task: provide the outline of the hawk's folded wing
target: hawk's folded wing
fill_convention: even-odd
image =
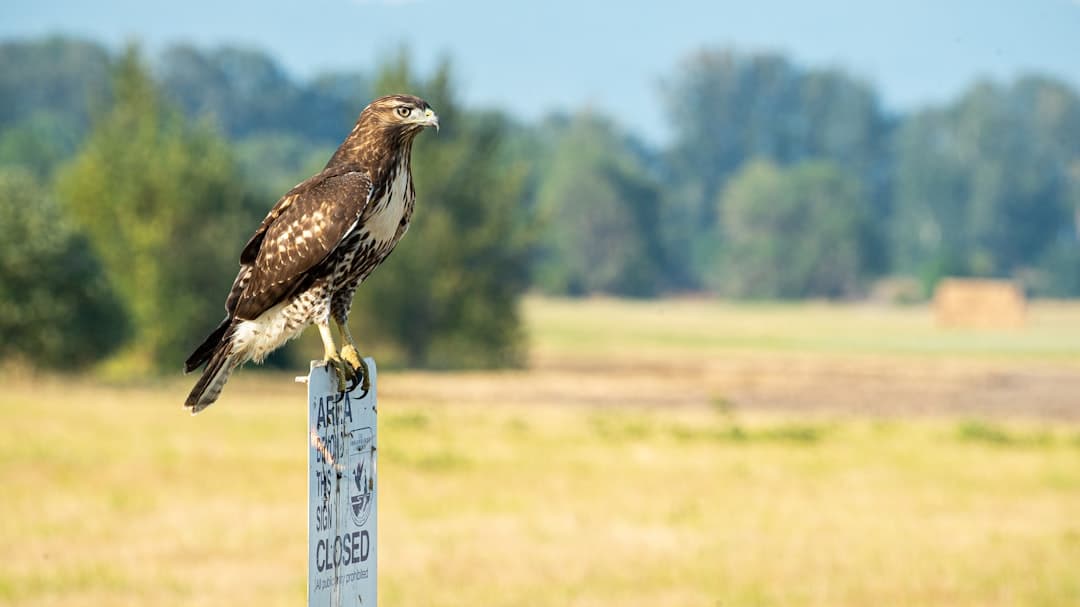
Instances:
[[[227,299],[226,309],[240,319],[254,319],[271,307],[284,300],[315,277],[313,273],[355,227],[371,197],[372,184],[368,171],[357,165],[346,165],[326,170],[298,185],[283,196],[266,217],[241,254],[242,268]]]

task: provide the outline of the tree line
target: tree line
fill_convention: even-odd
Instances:
[[[688,291],[740,298],[864,297],[879,291],[910,299],[924,298],[943,275],[1009,276],[1038,296],[1080,295],[1080,98],[1067,84],[1046,76],[1025,75],[1010,83],[976,82],[953,102],[900,114],[884,109],[873,86],[841,70],[803,67],[780,55],[707,49],[687,57],[672,71],[661,92],[673,139],[665,146],[650,145],[602,113],[575,110],[528,123],[504,112],[466,107],[458,98],[450,62],[423,76],[412,69],[405,51],[368,71],[326,73],[300,82],[264,53],[247,49],[174,46],[151,58],[134,46],[114,53],[91,41],[54,37],[0,44],[0,230],[11,236],[0,241],[0,355],[69,368],[109,358],[119,368],[173,368],[216,319],[243,241],[278,195],[322,166],[370,98],[388,92],[413,91],[431,100],[446,128],[416,145],[414,166],[421,207],[407,241],[357,295],[356,329],[393,362],[431,367],[496,366],[521,362],[523,341],[516,301],[528,289],[559,295],[609,294],[645,297]],[[295,365],[304,346],[284,351],[277,362]]]

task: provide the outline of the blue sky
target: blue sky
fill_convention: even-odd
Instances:
[[[590,107],[612,114],[621,124],[658,143],[667,136],[659,92],[660,82],[688,54],[701,48],[734,46],[743,50],[781,50],[803,65],[840,67],[876,85],[888,107],[899,110],[950,99],[977,77],[1009,78],[1024,70],[1059,76],[1080,90],[1080,0],[904,0],[726,1],[598,2],[555,0],[532,2],[468,0],[185,0],[177,3],[146,0],[5,0],[0,8],[0,37],[9,38],[55,33],[81,34],[119,48],[126,40],[139,39],[151,52],[171,42],[186,41],[202,45],[235,44],[269,50],[294,76],[307,77],[323,69],[369,69],[376,60],[407,44],[418,66],[425,69],[445,54],[454,60],[463,97],[470,103],[500,107],[529,119],[551,110]]]

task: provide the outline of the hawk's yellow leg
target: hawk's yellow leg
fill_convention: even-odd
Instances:
[[[338,392],[344,392],[348,390],[348,380],[350,376],[355,377],[355,373],[352,369],[349,363],[345,362],[338,353],[330,329],[329,324],[320,323],[318,326],[324,347],[324,363],[333,369],[338,379]]]
[[[345,344],[341,350],[341,357],[352,367],[355,378],[359,380],[364,394],[366,394],[370,388],[370,378],[368,366],[364,360],[359,354],[356,344],[347,324],[335,319],[339,331]],[[357,375],[361,377],[355,377]]]

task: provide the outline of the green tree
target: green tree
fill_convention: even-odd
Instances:
[[[233,160],[227,147],[208,127],[187,125],[180,114],[163,103],[135,48],[129,48],[118,62],[114,80],[115,104],[96,124],[82,151],[58,179],[58,193],[88,237],[129,310],[134,331],[128,362],[148,367],[176,368],[189,350],[221,314],[221,297],[235,273],[237,253],[256,218],[241,186],[237,183]]]
[[[30,115],[19,123],[0,132],[0,166],[16,166],[31,171],[40,180],[47,181],[56,169],[73,156],[80,142],[82,134],[72,123],[72,116],[47,112]]]
[[[0,130],[17,124],[33,115],[46,115],[63,118],[61,124],[82,134],[88,126],[93,112],[107,102],[110,94],[108,72],[110,68],[110,60],[106,49],[100,44],[59,36],[53,36],[31,41],[7,41],[0,44]]]
[[[126,334],[125,313],[86,239],[76,231],[62,210],[27,171],[7,169],[0,171],[0,231],[7,236],[0,240],[0,358],[18,356],[34,364],[63,369],[75,369],[105,357],[124,340]]]
[[[984,82],[973,87],[954,104],[919,112],[905,123],[896,140],[895,218],[892,228],[896,262],[899,270],[923,276],[929,288],[942,274],[1021,277],[1045,262],[1057,268],[1069,268],[1065,262],[1076,239],[1074,216],[1077,206],[1077,178],[1072,165],[1080,155],[1080,98],[1064,84],[1043,78],[1024,78],[1007,87]]]
[[[358,74],[337,72],[321,74],[307,84],[291,78],[273,57],[263,52],[226,46],[211,50],[201,50],[189,45],[175,45],[166,49],[160,58],[161,87],[190,117],[211,117],[230,138],[246,138],[259,133],[290,134],[324,145],[336,143],[343,129],[347,131],[370,95],[368,79]]]
[[[0,166],[18,166],[32,171],[41,182],[47,182],[56,168],[71,157],[86,134],[92,112],[106,105],[111,95],[107,77],[110,61],[106,50],[100,45],[64,37],[51,37],[38,40],[0,42]]]
[[[516,210],[522,195],[524,167],[507,163],[503,151],[511,125],[498,114],[466,112],[454,96],[450,64],[444,62],[426,81],[415,77],[404,53],[383,67],[375,88],[379,94],[409,92],[427,99],[440,116],[441,132],[422,134],[413,149],[413,168],[418,202],[409,232],[385,264],[359,289],[353,319],[360,329],[357,334],[396,348],[407,365],[436,367],[490,367],[520,364],[522,357],[523,336],[518,306],[519,298],[528,283],[527,266],[528,236]]]
[[[720,243],[715,242],[716,199],[728,180],[746,162],[761,158],[783,167],[809,160],[829,160],[857,179],[873,213],[884,222],[890,208],[888,138],[892,127],[871,87],[837,70],[806,70],[775,54],[741,54],[728,50],[708,50],[690,56],[666,83],[663,100],[676,137],[669,151],[670,181],[664,206],[664,223],[675,227],[668,232],[667,247],[673,274],[690,267],[683,277],[692,283],[706,275]],[[886,264],[883,233],[879,245],[866,251],[868,264],[883,270]]]
[[[314,144],[308,139],[297,135],[280,133],[261,133],[235,141],[232,147],[239,169],[245,180],[254,189],[257,196],[268,204],[299,183],[321,170],[334,151],[335,146]],[[341,126],[340,133],[347,133],[350,126]]]
[[[659,215],[660,186],[632,149],[632,145],[606,120],[586,113],[565,121],[552,119],[546,122],[543,129],[552,142],[538,186],[535,208],[543,224],[535,270],[537,286],[550,293],[575,295],[599,292],[636,296],[655,295],[664,285],[664,254],[661,243]]]
[[[828,162],[816,161],[799,164],[789,168],[779,168],[768,162],[759,161],[748,165],[732,179],[723,193],[720,203],[721,248],[719,270],[714,279],[717,287],[724,294],[739,297],[764,298],[838,297],[855,295],[860,291],[865,270],[868,211],[857,180]]]

